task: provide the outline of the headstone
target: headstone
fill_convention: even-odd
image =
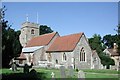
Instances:
[[[80,80],[85,80],[85,73],[84,72],[80,70],[79,72],[78,70],[78,78],[80,78]]]
[[[66,78],[65,67],[64,66],[60,66],[60,72],[61,78]]]
[[[68,66],[68,75],[69,77],[73,77],[74,73],[74,70],[72,66]]]
[[[112,67],[110,64],[110,69],[111,71]]]
[[[103,66],[106,68],[103,69],[107,69],[107,66]]]
[[[17,67],[15,62],[13,62],[11,66],[12,67],[12,71],[17,71]]]
[[[32,77],[37,78],[37,73],[35,69],[33,69],[29,72]]]

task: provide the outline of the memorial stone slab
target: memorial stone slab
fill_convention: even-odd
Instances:
[[[65,67],[64,66],[60,66],[60,72],[61,78],[66,78]]]
[[[78,72],[78,78],[80,78],[80,80],[85,80],[85,73],[81,70],[79,71]]]

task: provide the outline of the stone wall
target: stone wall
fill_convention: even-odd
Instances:
[[[34,61],[34,65],[39,65],[39,61],[47,60],[46,59],[44,47],[43,47],[39,49],[34,52],[34,59],[33,57]]]
[[[86,35],[82,35],[82,36],[74,51],[73,50],[75,61],[75,68],[78,69],[91,69],[92,63],[92,52],[90,47],[85,36]],[[79,58],[80,54],[80,51],[82,47],[84,47],[85,53],[86,58],[85,61],[80,61],[80,56]]]
[[[92,64],[92,59],[91,61],[92,57],[92,52],[90,47],[84,35],[83,35],[77,45],[73,52],[53,52],[51,53],[52,59],[52,61],[51,62],[55,64],[53,65],[57,64],[56,61],[57,60],[59,65],[64,65],[66,68],[70,65],[74,67],[74,65],[76,69],[90,69]],[[86,58],[85,62],[81,61],[80,60],[80,56],[79,58],[80,54],[80,51],[83,46],[85,50],[85,54]],[[64,59],[63,61],[63,54],[65,53],[67,57],[67,58],[66,62]]]
[[[49,61],[48,56],[49,58],[49,53],[46,53],[46,51],[52,44],[57,37],[59,37],[59,34],[56,32],[55,36],[54,36],[48,45],[46,45],[44,49],[45,49],[45,53],[44,53],[46,56],[47,61]]]
[[[52,57],[52,62],[54,65],[57,64],[56,61],[57,60],[59,65],[64,65],[67,69],[68,66],[72,64],[73,53],[71,52],[54,52],[55,53],[51,53]],[[66,60],[63,60],[63,54],[65,53],[66,55]]]
[[[102,69],[101,64],[102,66],[101,61],[96,51],[93,55],[93,69]]]

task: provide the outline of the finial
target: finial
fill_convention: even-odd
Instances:
[[[28,14],[26,14],[26,20],[28,23]]]

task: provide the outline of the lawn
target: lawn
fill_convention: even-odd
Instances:
[[[92,69],[94,70],[86,69],[82,71],[86,72],[85,73],[85,78],[88,79],[94,80],[92,79],[94,78],[96,80],[96,79],[100,79],[105,78],[105,80],[107,79],[108,80],[109,78],[113,80],[116,79],[114,80],[119,80],[115,78],[118,78],[118,71],[114,70],[96,70]],[[51,73],[54,72],[55,74],[55,78],[61,78],[60,74],[60,70],[56,69],[49,69],[39,68],[34,69],[38,72],[37,73],[38,77],[41,77],[41,74],[44,74],[45,78],[47,78],[47,80],[51,78]],[[6,74],[4,75],[14,74],[18,74],[16,75],[21,74],[22,74],[22,70],[21,69],[18,71],[14,72],[8,69],[0,69],[0,73],[1,71],[3,72],[1,73],[0,74],[4,74],[2,75]],[[74,78],[76,80],[75,78],[77,78],[77,71],[74,71],[74,76],[71,78]],[[68,72],[66,69],[66,74]],[[66,77],[69,78],[71,77]]]

